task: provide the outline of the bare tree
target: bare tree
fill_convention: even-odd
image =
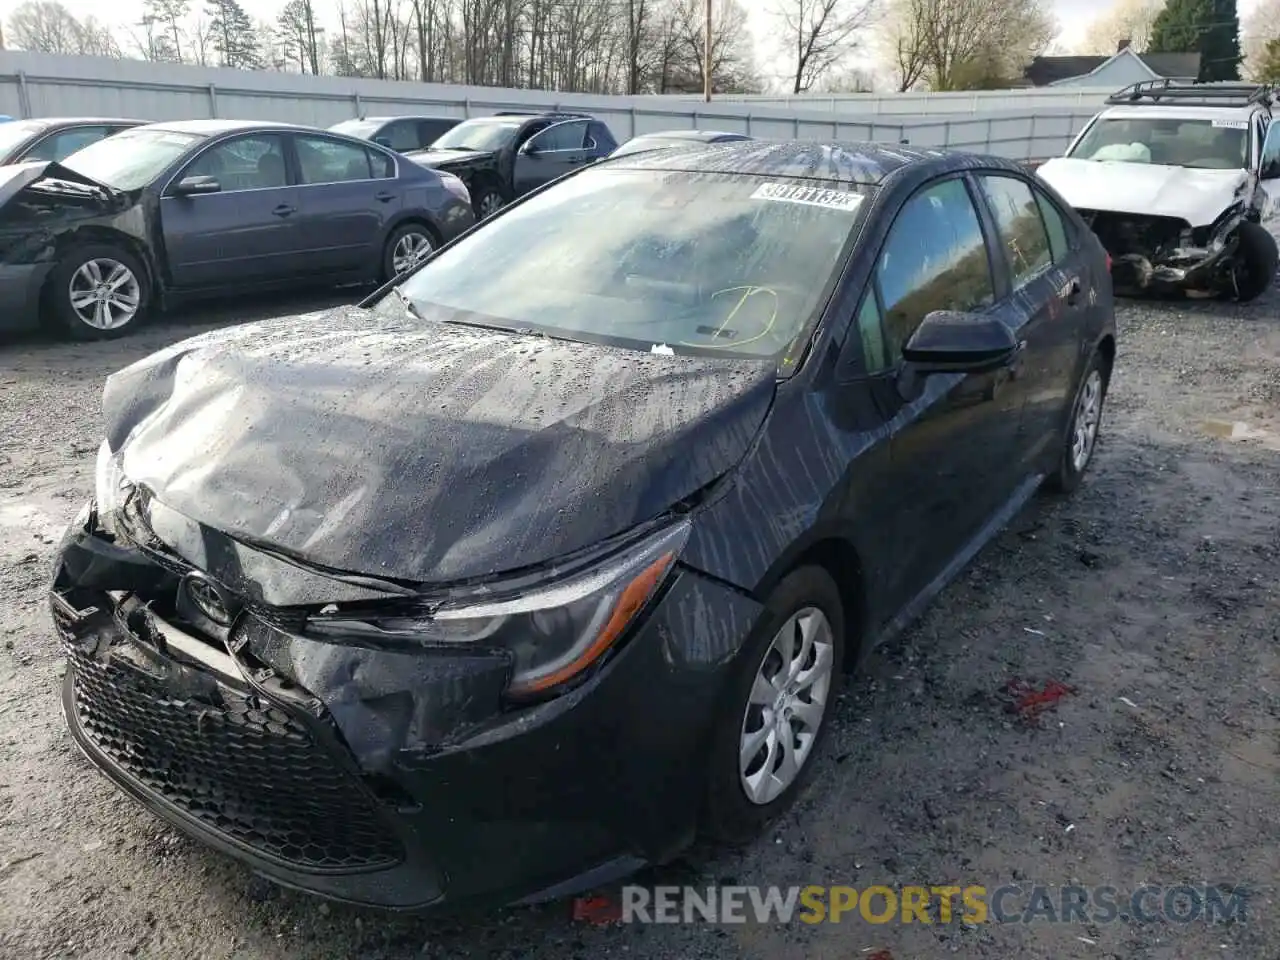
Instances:
[[[78,53],[82,55],[109,57],[119,59],[124,55],[112,29],[91,15],[80,21],[80,39]]]
[[[898,85],[905,90],[924,80],[932,90],[942,91],[996,85],[1009,85],[1033,57],[1045,49],[1055,33],[1055,23],[1039,0],[894,0],[885,21],[886,38],[895,58]]]
[[[1243,75],[1254,81],[1277,82],[1270,74],[1270,67],[1274,65],[1274,57],[1268,54],[1268,45],[1274,51],[1273,41],[1280,37],[1280,0],[1262,0],[1242,19],[1241,44],[1245,59],[1242,68]]]
[[[80,22],[65,6],[56,0],[24,0],[14,11],[9,19],[9,40],[16,48],[40,52],[74,54],[81,52],[82,40],[82,30]]]
[[[197,16],[191,21],[188,33],[190,40],[188,47],[191,53],[191,59],[197,66],[211,66],[213,51],[209,23],[203,16]]]
[[[1128,45],[1138,52],[1145,49],[1156,17],[1164,7],[1164,0],[1116,0],[1114,5],[1091,21],[1077,50],[1079,54],[1096,55],[1110,55],[1116,53],[1122,45]]]
[[[791,91],[798,94],[807,91],[829,71],[856,49],[859,35],[870,22],[873,0],[773,0],[773,14],[780,24],[779,49],[791,57]]]
[[[324,29],[318,26],[313,0],[289,0],[278,15],[275,28],[284,56],[298,67],[299,72],[316,74],[320,72],[320,47],[319,38]]]
[[[157,31],[167,39],[161,46],[170,55],[163,57],[152,57],[149,59],[170,59],[176,62],[182,62],[183,58],[182,46],[185,35],[182,25],[190,11],[190,0],[143,0],[143,23],[153,25],[153,33]]]

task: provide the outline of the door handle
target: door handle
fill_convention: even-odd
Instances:
[[[1081,286],[1079,278],[1072,277],[1061,289],[1059,293],[1060,298],[1069,306],[1074,306],[1078,303],[1081,292]]]
[[[272,212],[274,216],[283,217],[288,217],[297,209],[293,206],[285,203],[281,203],[274,208]]]
[[[375,194],[375,199],[384,203],[389,202],[395,198],[396,194],[388,191],[383,191]]]

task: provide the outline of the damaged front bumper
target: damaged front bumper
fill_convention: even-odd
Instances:
[[[1112,257],[1112,280],[1116,292],[1127,295],[1184,293],[1208,295],[1233,291],[1234,275],[1232,266],[1239,244],[1238,228],[1244,216],[1240,210],[1232,209],[1211,226],[1194,228],[1184,221],[1166,217],[1128,215],[1101,211],[1080,211]]]
[[[69,661],[62,700],[68,727],[87,757],[125,791],[181,830],[282,884],[351,903],[415,910],[458,903],[531,901],[572,894],[674,856],[694,837],[710,725],[734,656],[759,611],[752,600],[681,567],[625,645],[586,682],[553,700],[515,708],[503,700],[509,665],[498,657],[437,650],[392,652],[304,637],[285,612],[247,605],[220,636],[174,598],[189,573],[122,538],[103,536],[92,506],[67,530],[59,551],[49,603]]]

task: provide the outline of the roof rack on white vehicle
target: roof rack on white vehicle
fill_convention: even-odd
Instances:
[[[1181,82],[1166,79],[1133,83],[1107,98],[1106,104],[1111,105],[1146,103],[1164,105],[1190,105],[1206,107],[1241,108],[1257,104],[1270,107],[1275,99],[1275,89],[1272,85],[1234,82]]]

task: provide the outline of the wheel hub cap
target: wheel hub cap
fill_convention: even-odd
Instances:
[[[820,609],[810,607],[802,609],[788,619],[774,637],[757,670],[741,729],[739,760],[740,781],[745,794],[751,802],[762,806],[778,798],[796,779],[810,755],[825,714],[834,660],[833,636],[830,623]]]
[[[72,310],[80,321],[91,327],[102,330],[113,330],[124,326],[134,319],[141,305],[141,287],[132,270],[124,264],[111,258],[96,258],[81,265],[72,276],[68,288],[68,294]]]

